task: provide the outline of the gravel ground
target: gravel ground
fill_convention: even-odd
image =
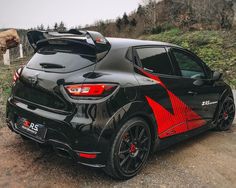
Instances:
[[[168,187],[224,187],[228,188],[236,187],[236,125],[230,131],[224,132],[209,131],[193,138],[173,146],[150,157],[147,166],[143,169],[139,175],[128,181],[116,181],[110,178],[100,170],[77,165],[68,160],[57,157],[54,152],[49,149],[42,148],[30,141],[23,141],[20,136],[11,132],[5,127],[0,130],[0,187],[14,187],[19,188],[24,187],[159,187],[163,188]]]
[[[70,161],[58,157],[50,149],[41,148],[34,143],[27,141],[23,141],[20,136],[11,132],[5,127],[0,130],[0,187],[91,187],[163,187],[226,187],[236,187],[236,127],[234,126],[231,131],[221,132],[209,131],[186,141],[178,144],[156,154],[151,156],[146,167],[142,171],[139,175],[130,180],[122,182],[113,180],[106,175],[100,170],[77,165]]]

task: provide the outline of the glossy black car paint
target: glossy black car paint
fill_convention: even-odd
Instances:
[[[216,126],[215,121],[218,115],[218,110],[226,96],[233,97],[230,87],[221,79],[213,80],[211,71],[203,62],[202,65],[207,73],[208,77],[202,80],[183,78],[181,75],[171,51],[176,48],[196,56],[190,52],[178,46],[166,43],[126,39],[107,38],[112,47],[105,57],[100,61],[86,68],[67,73],[55,73],[44,71],[34,70],[26,67],[23,69],[19,79],[13,86],[12,93],[7,102],[7,120],[9,128],[15,132],[23,135],[40,143],[51,144],[59,154],[74,159],[79,163],[95,167],[105,167],[108,155],[116,133],[125,122],[133,117],[140,117],[144,119],[150,127],[152,138],[152,150],[160,149],[180,140],[185,139],[200,132]],[[152,46],[165,48],[171,61],[173,69],[173,75],[157,75],[169,90],[175,94],[182,101],[205,120],[207,123],[201,127],[190,131],[186,131],[180,134],[175,134],[161,139],[158,134],[158,127],[153,110],[148,103],[145,96],[149,96],[156,101],[163,105],[168,111],[172,111],[172,106],[167,93],[163,86],[158,85],[154,80],[148,77],[139,62],[135,49],[142,47],[154,47]],[[112,94],[104,98],[92,99],[76,99],[69,96],[64,87],[64,86],[79,83],[116,83],[118,86]],[[15,125],[18,117],[22,117],[26,118],[30,121],[47,126],[47,132],[45,140],[39,140],[29,135],[18,130]],[[15,94],[17,90],[27,91],[26,88],[31,91],[46,93],[51,97],[55,97],[63,103],[62,107],[54,105],[46,106],[38,104],[37,101],[28,101],[18,97]],[[79,153],[97,154],[96,158],[92,159],[80,157]],[[202,101],[217,101],[215,105],[202,106]],[[37,74],[37,84],[32,84],[29,79]]]

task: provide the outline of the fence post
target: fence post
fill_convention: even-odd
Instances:
[[[23,58],[23,48],[21,43],[19,46],[20,54],[20,58]]]
[[[4,65],[10,65],[10,53],[8,49],[5,54],[3,54]]]

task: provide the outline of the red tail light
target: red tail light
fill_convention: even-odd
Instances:
[[[16,70],[13,77],[13,83],[15,83],[19,78],[20,77],[18,73],[17,72]]]
[[[13,76],[13,83],[15,83],[20,77],[20,75],[23,69],[23,67],[20,68],[16,71],[15,72]]]
[[[106,96],[110,94],[114,91],[117,86],[118,85],[112,84],[102,84],[98,83],[100,84],[83,84],[71,85],[65,86],[66,89],[71,96],[86,97],[99,97]]]
[[[98,156],[95,154],[81,153],[80,154],[79,152],[79,156],[83,158],[92,159],[94,159]]]

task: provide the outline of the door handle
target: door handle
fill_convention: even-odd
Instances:
[[[192,91],[188,91],[188,95],[192,95],[193,96],[199,94],[196,92]]]

